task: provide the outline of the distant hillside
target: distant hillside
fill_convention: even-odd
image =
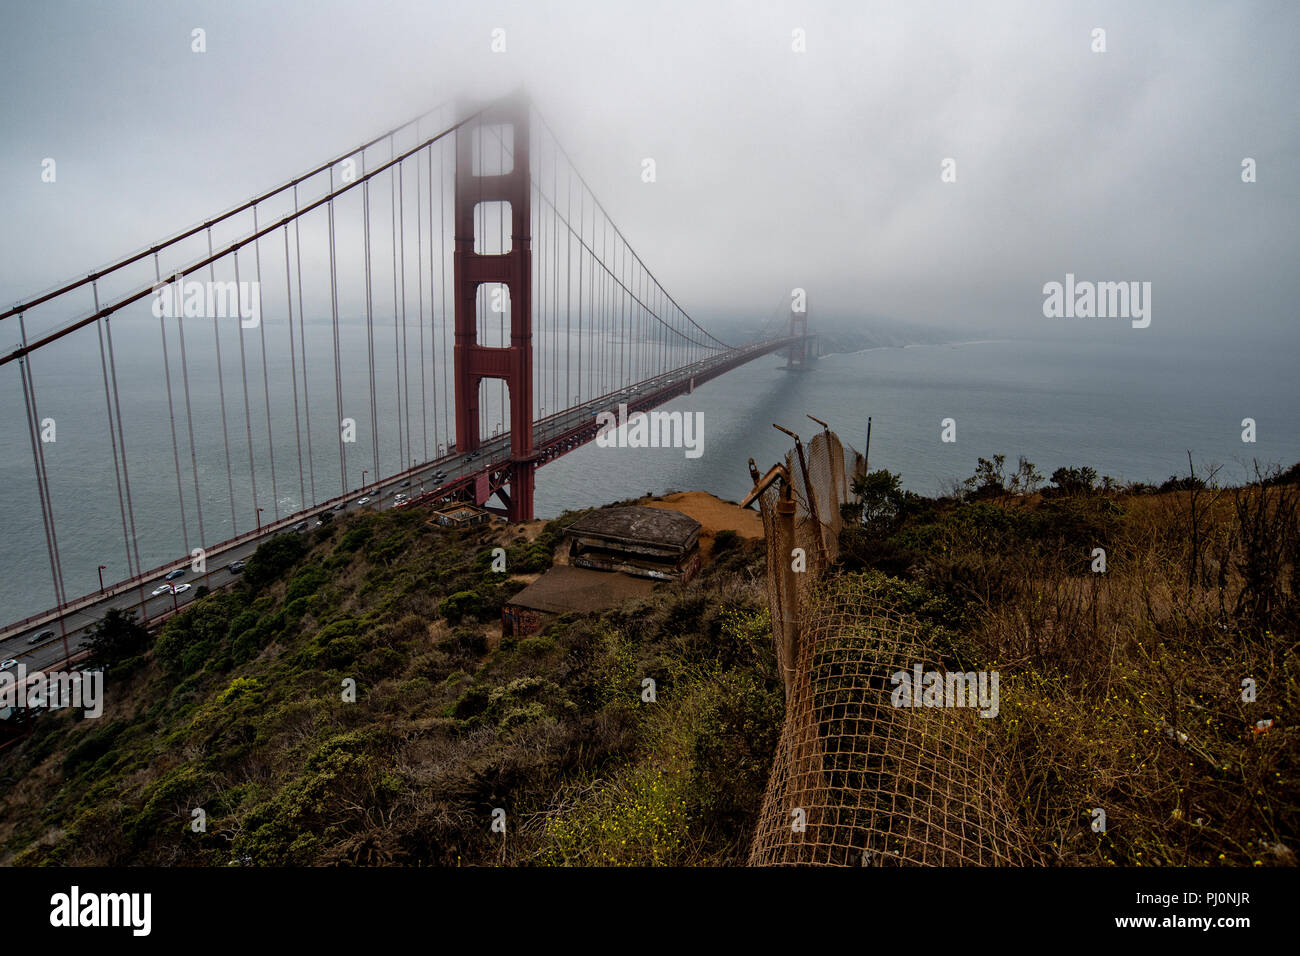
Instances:
[[[969,340],[972,336],[970,331],[904,322],[880,316],[865,316],[848,319],[810,314],[808,328],[810,333],[817,336],[821,354],[846,353],[872,348],[940,344]],[[752,321],[739,322],[714,319],[719,338],[730,344],[742,344],[762,337]],[[783,328],[786,317],[772,316],[763,323],[763,330],[770,335]]]
[[[861,326],[845,324],[818,325],[814,330],[810,324],[810,330],[817,332],[820,354],[849,353],[871,348],[900,347],[911,345],[941,344],[960,340],[961,336],[955,332],[927,327],[885,322],[877,320],[864,320]]]

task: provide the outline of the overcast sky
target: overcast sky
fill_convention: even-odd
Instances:
[[[1300,154],[1300,3],[969,3],[545,2],[502,3],[99,0],[6,4],[0,16],[0,301],[6,305],[209,217],[451,97],[498,95],[523,83],[617,223],[666,287],[698,318],[769,314],[792,286],[807,287],[815,316],[855,320],[871,315],[958,328],[974,336],[1044,329],[1042,285],[1071,272],[1084,279],[1152,281],[1154,329],[1295,338]],[[57,160],[57,183],[41,183],[42,159]],[[207,53],[191,53],[191,30],[206,30]],[[1245,157],[1257,160],[1257,183],[1240,180]],[[956,160],[957,182],[940,182],[944,158]],[[657,182],[640,181],[645,157],[656,159]],[[493,29],[505,30],[506,52],[491,52]],[[1106,53],[1093,53],[1093,29],[1105,29]],[[806,53],[791,49],[796,28],[806,34]]]

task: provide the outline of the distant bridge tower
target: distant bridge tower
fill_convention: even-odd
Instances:
[[[791,308],[788,336],[792,338],[798,337],[798,341],[791,344],[787,352],[787,369],[803,369],[815,355],[811,354],[812,342],[808,335],[807,328],[807,311],[805,299],[803,311],[797,311]]]
[[[455,317],[454,373],[457,451],[463,454],[479,448],[480,386],[483,379],[504,379],[509,394],[511,459],[508,469],[509,493],[503,486],[492,489],[504,500],[509,521],[533,520],[536,459],[533,446],[533,396],[531,232],[529,147],[529,103],[521,93],[493,103],[456,132],[454,284]],[[503,283],[509,294],[510,345],[490,348],[477,342],[478,287],[487,283]],[[491,256],[475,252],[475,210],[477,203],[508,202],[511,219],[509,251]],[[493,126],[509,146],[514,159],[508,170],[485,176],[489,129]],[[479,141],[480,174],[474,171],[474,144]]]

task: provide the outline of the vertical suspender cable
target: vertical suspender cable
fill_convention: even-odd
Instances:
[[[615,245],[612,240],[607,243],[602,259],[603,269],[602,278],[606,292],[606,337],[607,347],[604,354],[606,383],[605,393],[614,392],[616,372],[615,353],[617,345],[616,337],[617,329],[617,292],[610,263],[615,259]],[[604,230],[608,234],[609,222],[607,217]]]
[[[634,265],[637,277],[637,291],[638,303],[636,311],[637,324],[636,331],[636,377],[638,381],[649,377],[646,363],[647,349],[646,335],[648,330],[649,318],[645,304],[646,300],[645,270],[634,260]]]
[[[363,182],[363,226],[365,234],[364,245],[364,260],[366,300],[367,347],[373,462],[374,474],[379,475],[379,445],[374,340],[373,291],[370,213],[369,192],[369,179]]]
[[[335,429],[338,441],[340,468],[340,482],[341,494],[347,495],[347,476],[345,452],[342,429],[342,400],[338,306],[334,203],[332,197],[327,204],[329,247],[330,281],[333,355],[336,400]],[[329,181],[330,194],[333,194],[333,167],[331,167]]]
[[[401,285],[401,378],[403,395],[406,401],[406,414],[403,424],[405,436],[406,452],[399,463],[398,472],[404,471],[408,466],[409,461],[414,455],[411,439],[411,422],[412,414],[409,390],[410,380],[407,339],[408,327],[406,301],[405,259],[404,192],[404,162],[397,165],[396,170],[398,177],[398,249],[394,252],[399,256]]]
[[[438,458],[438,360],[441,356],[438,351],[438,300],[434,297],[433,262],[433,151],[440,146],[436,143],[429,147],[429,185],[425,192],[428,196],[429,204],[429,375],[433,377],[433,381],[428,383],[433,394],[433,445],[434,457]],[[425,452],[425,459],[430,456]]]
[[[288,228],[287,223],[284,230],[284,243],[286,274],[286,299],[288,310],[289,351],[291,364],[291,382],[293,394],[295,433],[300,485],[300,495],[299,508],[307,508],[306,478],[302,452],[302,433],[300,420],[297,378],[297,361],[294,337],[294,318],[292,288],[292,273],[290,256]]]
[[[571,355],[575,347],[571,332],[572,321],[571,302],[572,274],[572,254],[573,238],[571,228],[566,239],[565,323],[566,335],[565,360],[565,392],[562,402],[558,404],[557,410],[568,407],[573,395],[571,388]],[[572,170],[569,166],[566,189],[566,222],[571,222]]]
[[[620,286],[617,291],[618,313],[617,317],[618,329],[618,346],[616,356],[616,387],[620,389],[624,388],[628,382],[626,375],[625,364],[627,352],[627,346],[626,325],[628,296],[625,288],[626,254],[623,253],[618,267],[619,273],[616,283]],[[615,253],[618,254],[619,247],[616,243]]]
[[[588,390],[592,399],[600,395],[598,373],[600,308],[597,293],[597,270],[598,260],[595,246],[596,242],[596,209],[593,204],[593,215],[591,249],[592,262],[589,272],[589,310],[591,321],[591,344],[589,348],[588,371]]]
[[[39,428],[37,416],[34,383],[29,376],[28,364],[30,359],[25,355],[19,362],[25,404],[27,413],[33,460],[37,481],[38,493],[49,558],[56,605],[61,608],[67,602],[58,550],[52,504],[48,489],[48,481],[38,432]],[[18,317],[23,348],[27,345],[24,314],[19,312]]]
[[[228,487],[232,521],[232,536],[238,533],[229,443],[228,428],[224,398],[224,377],[221,357],[219,324],[214,310],[213,323],[217,377],[222,423],[222,429],[225,452]],[[213,250],[210,226],[207,230],[208,251],[211,258]],[[215,263],[209,263],[210,281],[215,283]]]
[[[500,400],[499,413],[503,431],[506,424],[506,383],[504,378],[499,380],[500,386]],[[499,237],[498,250],[504,252],[505,247],[504,242],[504,206],[498,202],[496,207],[499,226]],[[499,314],[500,338],[500,347],[506,347],[511,344],[506,335],[504,325],[507,310],[503,309]],[[504,139],[497,137],[500,145],[498,171],[504,171],[505,155]],[[511,302],[509,306],[509,310],[512,314],[519,304]],[[531,322],[531,315],[527,319]]]
[[[143,572],[138,545],[138,537],[134,517],[125,434],[123,426],[111,328],[111,318],[105,315],[103,323],[105,337],[108,347],[109,370],[112,382],[113,404],[116,414],[118,437],[122,460],[122,483],[125,491],[126,509],[130,525],[131,543],[137,574]]]
[[[399,472],[401,462],[405,461],[405,453],[402,443],[403,404],[401,382],[401,361],[399,343],[399,332],[397,320],[399,306],[397,283],[398,279],[397,246],[397,235],[396,176],[399,167],[390,168],[390,216],[392,225],[394,346],[395,363],[394,368],[394,377],[397,394],[397,417],[396,428],[399,450]],[[390,160],[396,156],[394,140],[390,136]]]
[[[415,216],[417,227],[417,256],[416,261],[417,287],[417,308],[419,335],[418,359],[420,376],[420,383],[423,461],[428,461],[428,427],[426,397],[427,399],[424,352],[425,340],[425,329],[423,317],[423,234],[421,201],[422,195],[422,183],[420,175],[420,153],[415,158],[416,201]]]
[[[627,253],[625,248],[622,259],[622,265],[620,271],[620,280],[623,286],[623,290],[620,294],[620,309],[621,313],[620,322],[620,388],[630,384],[630,377],[631,340],[629,332],[632,315],[629,308],[629,293],[627,289],[627,274],[628,268]]]
[[[447,451],[450,450],[452,435],[450,412],[452,403],[449,378],[446,367],[448,353],[447,342],[448,312],[447,308],[446,253],[446,225],[445,216],[446,182],[444,155],[445,146],[439,142],[439,206],[440,226],[439,231],[442,302],[443,309],[442,334],[442,351],[441,360],[444,364],[443,390],[444,434],[447,438]],[[459,443],[460,437],[456,436]]]
[[[605,395],[615,390],[610,388],[610,351],[612,344],[612,328],[614,328],[614,286],[610,279],[610,222],[606,217],[601,226],[601,278],[601,394]]]
[[[113,457],[123,534],[126,561],[128,572],[127,577],[134,577],[136,572],[133,565],[131,543],[128,527],[125,500],[123,493],[112,404],[107,361],[104,344],[102,323],[96,323],[101,359],[101,369],[103,381],[110,440]],[[96,313],[100,312],[97,291],[97,284],[92,283]]]
[[[266,415],[269,461],[273,495],[273,513],[275,520],[279,519],[278,504],[278,489],[275,462],[266,349],[265,324],[262,291],[262,273],[260,259],[260,237],[254,241],[257,282],[258,316],[264,389],[264,404]],[[256,204],[253,211],[255,233],[260,232]]]
[[[184,499],[183,495],[173,396],[170,375],[169,358],[165,325],[165,316],[160,313],[159,318],[160,333],[164,360],[165,385],[167,392],[170,431],[172,441],[181,527],[184,548],[188,554],[190,549]],[[178,306],[183,290],[178,286],[172,299],[173,309],[180,313]],[[161,286],[160,264],[158,254],[155,250],[154,257],[156,282]]]
[[[239,345],[241,376],[245,409],[246,434],[249,462],[253,512],[256,520],[259,505],[258,498],[255,461],[251,428],[251,408],[247,384],[246,351],[243,332],[242,310],[237,309],[239,332]],[[237,297],[242,294],[238,291],[241,287],[238,259],[238,249],[232,252]]]
[[[672,341],[660,330],[656,329],[659,342],[657,349],[657,370],[659,374],[663,374],[669,369],[674,368],[673,364],[669,361],[668,350]],[[662,295],[657,291],[656,298],[656,315],[663,312],[663,302]]]
[[[204,546],[206,541],[202,511],[202,500],[197,463],[196,443],[193,423],[192,406],[188,378],[188,367],[182,315],[183,310],[179,307],[174,306],[181,357],[183,386],[185,402],[187,429],[190,447],[192,472],[195,494],[199,541],[199,546]],[[184,280],[183,275],[177,274],[176,281],[178,290],[183,288]]]
[[[581,401],[582,385],[582,361],[587,349],[583,340],[583,329],[584,259],[585,249],[580,241],[579,248],[578,289],[578,341],[576,347],[578,351],[576,364],[577,372],[577,390],[575,394],[577,401]],[[579,224],[580,230],[585,229],[585,203],[584,194],[580,192],[580,201]]]
[[[552,340],[552,353],[551,362],[553,370],[551,400],[549,404],[552,414],[558,413],[564,406],[560,399],[559,390],[559,341],[558,337],[559,319],[559,289],[560,283],[558,237],[558,154],[552,150],[552,252],[553,265]]]
[[[302,274],[300,220],[295,214],[295,248],[297,272],[299,327],[299,344],[303,377],[303,391],[306,433],[307,439],[307,460],[311,494],[311,504],[315,504],[317,499],[314,478],[314,456],[312,444],[312,433],[310,413],[310,397],[308,369],[305,347],[306,336],[305,331],[304,302]],[[294,185],[294,209],[296,215],[298,207],[297,185]],[[303,501],[303,508],[309,507],[308,502]]]

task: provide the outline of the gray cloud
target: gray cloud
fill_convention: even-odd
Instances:
[[[595,192],[667,288],[698,318],[766,317],[794,284],[809,288],[817,317],[850,321],[870,313],[958,328],[972,335],[1043,328],[1041,285],[1070,271],[1087,278],[1152,280],[1160,334],[1293,332],[1300,191],[1296,165],[1300,9],[1291,3],[1042,4],[1038,3],[540,3],[490,4],[295,2],[223,3],[49,3],[7,7],[0,32],[0,206],[0,302],[13,302],[208,217],[448,98],[495,95],[525,83]],[[1258,159],[1259,183],[1241,184],[1240,161]],[[58,185],[40,183],[40,162],[58,160]],[[190,53],[191,28],[207,30],[208,53]],[[1092,28],[1106,28],[1108,53],[1089,52]],[[938,181],[943,158],[957,159],[958,183]],[[507,29],[507,54],[488,49],[493,27]],[[640,182],[640,161],[656,158],[658,183]],[[791,52],[791,30],[807,31],[807,53]]]

